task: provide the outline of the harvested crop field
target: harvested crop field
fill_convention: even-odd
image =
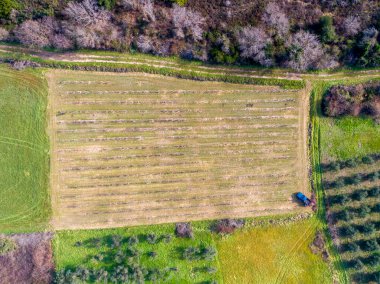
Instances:
[[[109,227],[208,219],[227,217],[246,217],[285,213],[303,210],[292,199],[291,194],[298,191],[308,192],[307,171],[306,129],[308,108],[307,93],[303,90],[286,90],[275,87],[231,84],[216,82],[199,82],[153,75],[100,73],[65,71],[49,71],[47,75],[50,89],[51,180],[53,215],[53,223],[56,229]]]

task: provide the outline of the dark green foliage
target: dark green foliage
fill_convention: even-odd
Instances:
[[[359,231],[356,228],[350,225],[349,225],[345,227],[342,227],[340,230],[340,235],[344,237],[351,237],[357,233]]]
[[[360,260],[353,260],[350,264],[350,266],[356,270],[360,270],[363,269],[364,265],[362,261]]]
[[[332,42],[336,40],[336,36],[335,29],[333,25],[333,20],[331,16],[322,16],[320,19],[320,33],[321,41],[324,43]]]
[[[115,6],[116,2],[116,0],[98,0],[99,7],[100,6],[101,6],[108,10],[112,10]]]
[[[372,239],[372,240],[363,241],[360,245],[361,249],[365,251],[376,251],[380,249],[380,247],[376,240]]]
[[[368,224],[366,224],[360,227],[360,232],[364,234],[372,234],[376,229],[374,224],[370,223]]]
[[[156,258],[157,257],[157,253],[153,251],[149,252],[148,251],[148,256],[152,258]]]
[[[14,10],[18,5],[17,0],[0,0],[0,19],[8,19],[13,8]]]
[[[357,191],[352,194],[352,197],[354,200],[361,201],[367,197],[368,195],[367,191],[361,190],[359,190]]]
[[[380,187],[373,187],[375,188],[371,188],[368,192],[368,196],[372,197],[376,197],[380,195]]]
[[[380,212],[380,203],[379,203],[375,205],[372,209],[373,212]]]
[[[217,272],[217,268],[213,267],[207,267],[206,270],[207,273],[212,274],[216,273]]]
[[[349,168],[352,168],[358,166],[357,160],[355,159],[349,159],[345,162],[345,166]]]
[[[347,221],[351,219],[351,215],[349,211],[348,210],[344,210],[335,214],[335,219],[340,220]]]
[[[0,256],[8,253],[14,251],[17,247],[17,245],[15,241],[10,238],[6,237],[0,237]]]
[[[375,173],[370,174],[369,179],[374,182],[379,180],[380,178],[380,172],[373,172]]]
[[[215,248],[211,247],[204,247],[206,246],[196,247],[191,246],[189,247],[188,247],[183,250],[182,257],[187,260],[199,260],[201,259],[210,260],[214,259],[216,255],[216,251]]]
[[[369,206],[365,205],[361,206],[361,207],[357,209],[357,213],[360,218],[364,218],[368,216],[371,211],[371,208]]]
[[[365,164],[371,164],[375,163],[374,159],[370,156],[365,156],[362,158],[362,162]]]
[[[90,270],[84,267],[79,267],[75,270],[75,274],[78,279],[82,281],[88,281],[90,277],[91,273]]]
[[[377,254],[373,255],[372,255],[365,259],[364,261],[367,265],[372,266],[378,266],[380,263],[380,256]]]
[[[345,182],[348,184],[354,185],[358,184],[362,181],[362,177],[363,178],[361,174],[356,174],[350,177],[346,177],[345,179]]]
[[[359,251],[360,247],[355,243],[348,243],[343,245],[342,246],[342,250],[344,251],[351,252],[355,252]]]

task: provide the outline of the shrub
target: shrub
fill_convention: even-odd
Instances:
[[[0,256],[3,255],[7,254],[13,251],[17,248],[17,245],[15,241],[10,238],[6,237],[0,237]]]
[[[216,255],[216,251],[214,247],[203,247],[201,250],[201,258],[207,260],[212,260],[214,259]]]
[[[376,229],[374,224],[368,223],[370,224],[366,224],[360,227],[360,232],[364,234],[372,234]]]
[[[372,209],[373,212],[380,212],[380,203],[379,203],[375,205]]]
[[[156,243],[158,239],[156,234],[153,233],[149,233],[146,238],[148,243],[150,244],[154,244]]]
[[[128,244],[131,246],[135,245],[139,243],[139,241],[138,237],[134,236],[130,236],[128,239]]]
[[[119,235],[112,235],[111,238],[111,248],[119,248],[121,245],[122,241],[122,237]]]
[[[344,251],[351,252],[355,252],[359,251],[360,247],[355,243],[348,243],[343,245],[342,246],[342,250]]]
[[[350,266],[354,268],[356,270],[361,270],[364,266],[364,265],[361,260],[353,260],[350,264]]]
[[[166,234],[162,236],[162,240],[166,243],[170,243],[172,240],[172,235],[170,234]]]
[[[373,158],[370,156],[366,156],[362,158],[362,162],[365,164],[373,164],[375,162]]]
[[[361,190],[357,191],[352,194],[352,197],[354,200],[361,201],[367,197],[368,195],[367,191]]]
[[[345,166],[351,168],[356,167],[358,164],[356,159],[349,159],[345,162]]]
[[[109,10],[113,9],[116,3],[116,0],[98,0],[99,7],[100,6],[104,7],[108,10]]]
[[[376,197],[380,195],[380,187],[375,187],[373,188],[368,191],[368,196],[372,197]]]
[[[376,251],[380,249],[380,248],[376,240],[372,239],[374,240],[369,240],[362,242],[361,247],[360,245],[361,249],[362,249],[366,251]]]
[[[380,172],[375,172],[371,174],[370,173],[370,177],[369,175],[371,181],[374,182],[379,180],[380,178]]]
[[[148,256],[152,258],[156,258],[157,257],[157,253],[154,251],[150,251],[149,253],[148,251]]]
[[[357,213],[359,217],[364,218],[368,216],[371,211],[371,208],[369,206],[365,205],[361,206],[359,209],[358,207]]]
[[[235,230],[244,226],[244,220],[232,219],[222,219],[224,220],[219,220],[212,226],[212,230],[220,234],[230,234],[234,232]]]
[[[349,211],[348,210],[345,210],[341,211],[335,214],[335,219],[340,220],[347,221],[351,219],[351,215]]]
[[[185,248],[182,255],[183,259],[188,260],[196,260],[200,259],[200,249],[196,247],[191,246],[186,248]]]
[[[350,177],[345,178],[346,183],[349,184],[357,185],[358,184],[362,181],[362,175],[360,174],[356,174]]]
[[[343,227],[340,229],[340,232],[341,236],[348,237],[350,237],[356,234],[357,233],[357,229],[354,227],[350,225],[349,226]]]
[[[380,263],[380,256],[376,254],[374,255],[372,255],[365,259],[364,261],[367,265],[372,266],[378,266]]]
[[[193,238],[193,232],[190,223],[177,223],[176,225],[175,232],[177,236],[177,237],[188,238]]]

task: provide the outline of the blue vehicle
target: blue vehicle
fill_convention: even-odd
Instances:
[[[296,195],[296,196],[299,200],[303,202],[304,206],[309,206],[311,202],[311,200],[306,197],[303,193],[299,192]]]

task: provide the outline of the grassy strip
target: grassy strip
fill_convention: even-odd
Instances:
[[[19,72],[10,69],[4,65],[0,65],[0,174],[0,186],[1,190],[0,207],[0,232],[8,233],[38,231],[46,229],[51,210],[48,189],[49,163],[48,154],[49,147],[46,132],[47,85],[40,72],[29,70]]]
[[[153,74],[157,74],[185,79],[204,81],[218,81],[241,84],[270,85],[274,85],[289,89],[302,89],[305,85],[303,80],[292,80],[273,78],[264,78],[246,77],[227,74],[221,74],[199,73],[193,70],[180,70],[164,67],[154,67],[149,65],[148,63],[139,65],[131,63],[94,62],[68,62],[55,60],[45,59],[39,57],[13,52],[0,53],[0,60],[4,62],[10,62],[16,60],[28,60],[39,64],[44,67],[75,70],[92,71],[125,72],[141,72]]]

